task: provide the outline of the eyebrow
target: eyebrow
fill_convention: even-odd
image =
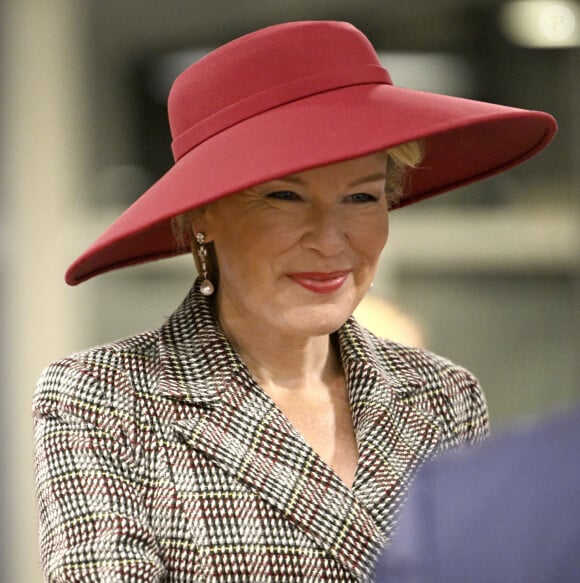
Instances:
[[[374,182],[387,179],[387,175],[384,171],[380,171],[357,179],[348,185],[349,188],[351,188],[362,184]],[[306,182],[298,175],[288,175],[277,180],[281,181],[293,183],[305,186]]]

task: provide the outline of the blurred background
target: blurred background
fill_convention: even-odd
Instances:
[[[561,128],[555,142],[543,154],[504,175],[392,214],[391,235],[372,294],[403,311],[405,318],[371,315],[371,325],[381,324],[380,333],[396,336],[410,329],[419,343],[470,368],[480,378],[488,398],[494,428],[572,404],[580,395],[580,234],[580,2],[472,0],[356,0],[185,0],[4,0],[0,5],[1,121],[0,188],[0,311],[1,315],[0,392],[0,581],[34,583],[41,580],[37,552],[32,459],[31,402],[35,380],[50,361],[92,345],[160,325],[186,293],[194,276],[191,258],[183,257],[102,276],[71,289],[62,281],[65,268],[113,219],[171,165],[165,103],[170,83],[177,73],[210,49],[238,35],[272,23],[304,19],[349,20],[365,32],[379,51],[396,84],[546,111],[556,116]]]

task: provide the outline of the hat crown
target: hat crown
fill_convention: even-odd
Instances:
[[[175,81],[169,94],[168,107],[174,154],[177,159],[206,138],[248,117],[295,99],[356,82],[390,82],[388,74],[381,66],[373,46],[364,34],[349,23],[328,21],[305,21],[276,25],[245,35],[218,48],[187,68]],[[318,78],[356,69],[373,71],[368,79],[360,78],[348,82],[337,80],[322,82]],[[232,111],[233,106],[238,109],[237,115]],[[240,111],[240,103],[247,107]]]

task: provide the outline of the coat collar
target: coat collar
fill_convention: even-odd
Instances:
[[[348,378],[349,396],[359,451],[359,465],[351,491],[310,447],[274,403],[257,385],[219,328],[211,302],[200,294],[197,282],[184,302],[160,331],[160,370],[158,390],[161,395],[191,405],[187,417],[174,423],[174,430],[189,446],[207,455],[225,471],[248,484],[258,494],[275,506],[327,552],[338,560],[360,581],[368,577],[375,556],[386,541],[409,476],[415,465],[429,454],[437,443],[439,430],[431,415],[408,405],[404,396],[421,382],[417,375],[400,357],[394,348],[382,354],[375,339],[351,318],[337,333],[343,365]]]

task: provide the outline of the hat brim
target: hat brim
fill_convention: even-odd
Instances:
[[[556,133],[556,121],[549,114],[380,84],[367,84],[336,89],[285,104],[245,120],[208,139],[186,154],[111,225],[66,271],[66,283],[75,285],[98,274],[122,267],[175,255],[187,251],[176,246],[171,227],[172,217],[222,197],[282,176],[378,151],[417,139],[426,139],[426,153],[421,165],[412,172],[407,191],[399,203],[403,206],[499,173],[524,161],[545,147]]]

